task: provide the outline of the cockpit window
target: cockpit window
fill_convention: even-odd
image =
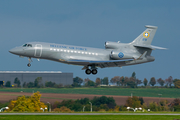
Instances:
[[[32,44],[24,44],[23,47],[32,47]]]
[[[24,44],[23,47],[26,47],[27,45],[28,44]]]
[[[32,45],[30,44],[28,44],[27,47],[32,47]]]

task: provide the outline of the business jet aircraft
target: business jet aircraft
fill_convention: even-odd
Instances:
[[[31,65],[31,58],[44,59],[46,59],[64,63],[68,64],[77,65],[83,66],[82,70],[85,70],[86,75],[87,74],[97,74],[97,69],[98,67],[102,68],[109,67],[118,67],[132,65],[155,61],[154,60],[156,59],[151,55],[152,50],[157,49],[167,49],[165,48],[154,46],[152,46],[151,43],[156,32],[157,28],[156,26],[152,26],[146,25],[147,29],[138,36],[135,40],[130,43],[110,42],[111,41],[105,42],[105,49],[101,49],[95,48],[85,47],[69,45],[51,43],[37,42],[31,42],[27,43],[22,46],[11,49],[9,52],[19,56],[22,57],[28,57],[29,62],[27,65],[29,68]]]

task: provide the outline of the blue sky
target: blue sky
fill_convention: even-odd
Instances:
[[[13,0],[0,0],[0,71],[51,71],[74,72],[74,77],[78,76],[82,78],[87,78],[94,80],[98,77],[102,78],[107,77],[110,79],[115,76],[126,76],[130,77],[133,72],[136,72],[137,78],[142,79],[147,78],[148,80],[152,77],[165,79],[171,76],[174,78],[180,78],[180,74],[179,70],[180,66],[179,60],[180,30],[180,14],[179,16],[180,8],[180,0],[153,0],[149,1],[139,0],[134,1],[132,0],[58,0]],[[145,25],[154,25],[159,27],[152,43],[154,45],[168,48],[168,50],[153,50],[152,55],[157,59],[153,62],[120,68],[110,68],[98,69],[98,75],[86,75],[81,66],[74,66],[46,60],[40,60],[40,63],[34,58],[31,67],[27,67],[28,59],[19,57],[9,53],[8,50],[14,47],[19,46],[27,42],[35,41],[74,45],[92,47],[104,49],[104,43],[107,41],[120,41],[123,43],[128,43],[134,40],[139,34],[145,30]]]

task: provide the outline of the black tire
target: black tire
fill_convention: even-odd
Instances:
[[[90,69],[86,69],[85,73],[88,75],[91,74],[91,70]]]
[[[29,67],[32,65],[29,63],[26,65]]]
[[[92,72],[93,75],[97,74],[97,70],[95,69],[93,69]]]

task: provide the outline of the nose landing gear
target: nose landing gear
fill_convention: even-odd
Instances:
[[[29,63],[26,65],[29,67],[32,65]]]
[[[29,62],[27,65],[29,67],[32,65],[30,64],[32,61],[32,59],[30,57],[28,58]]]

